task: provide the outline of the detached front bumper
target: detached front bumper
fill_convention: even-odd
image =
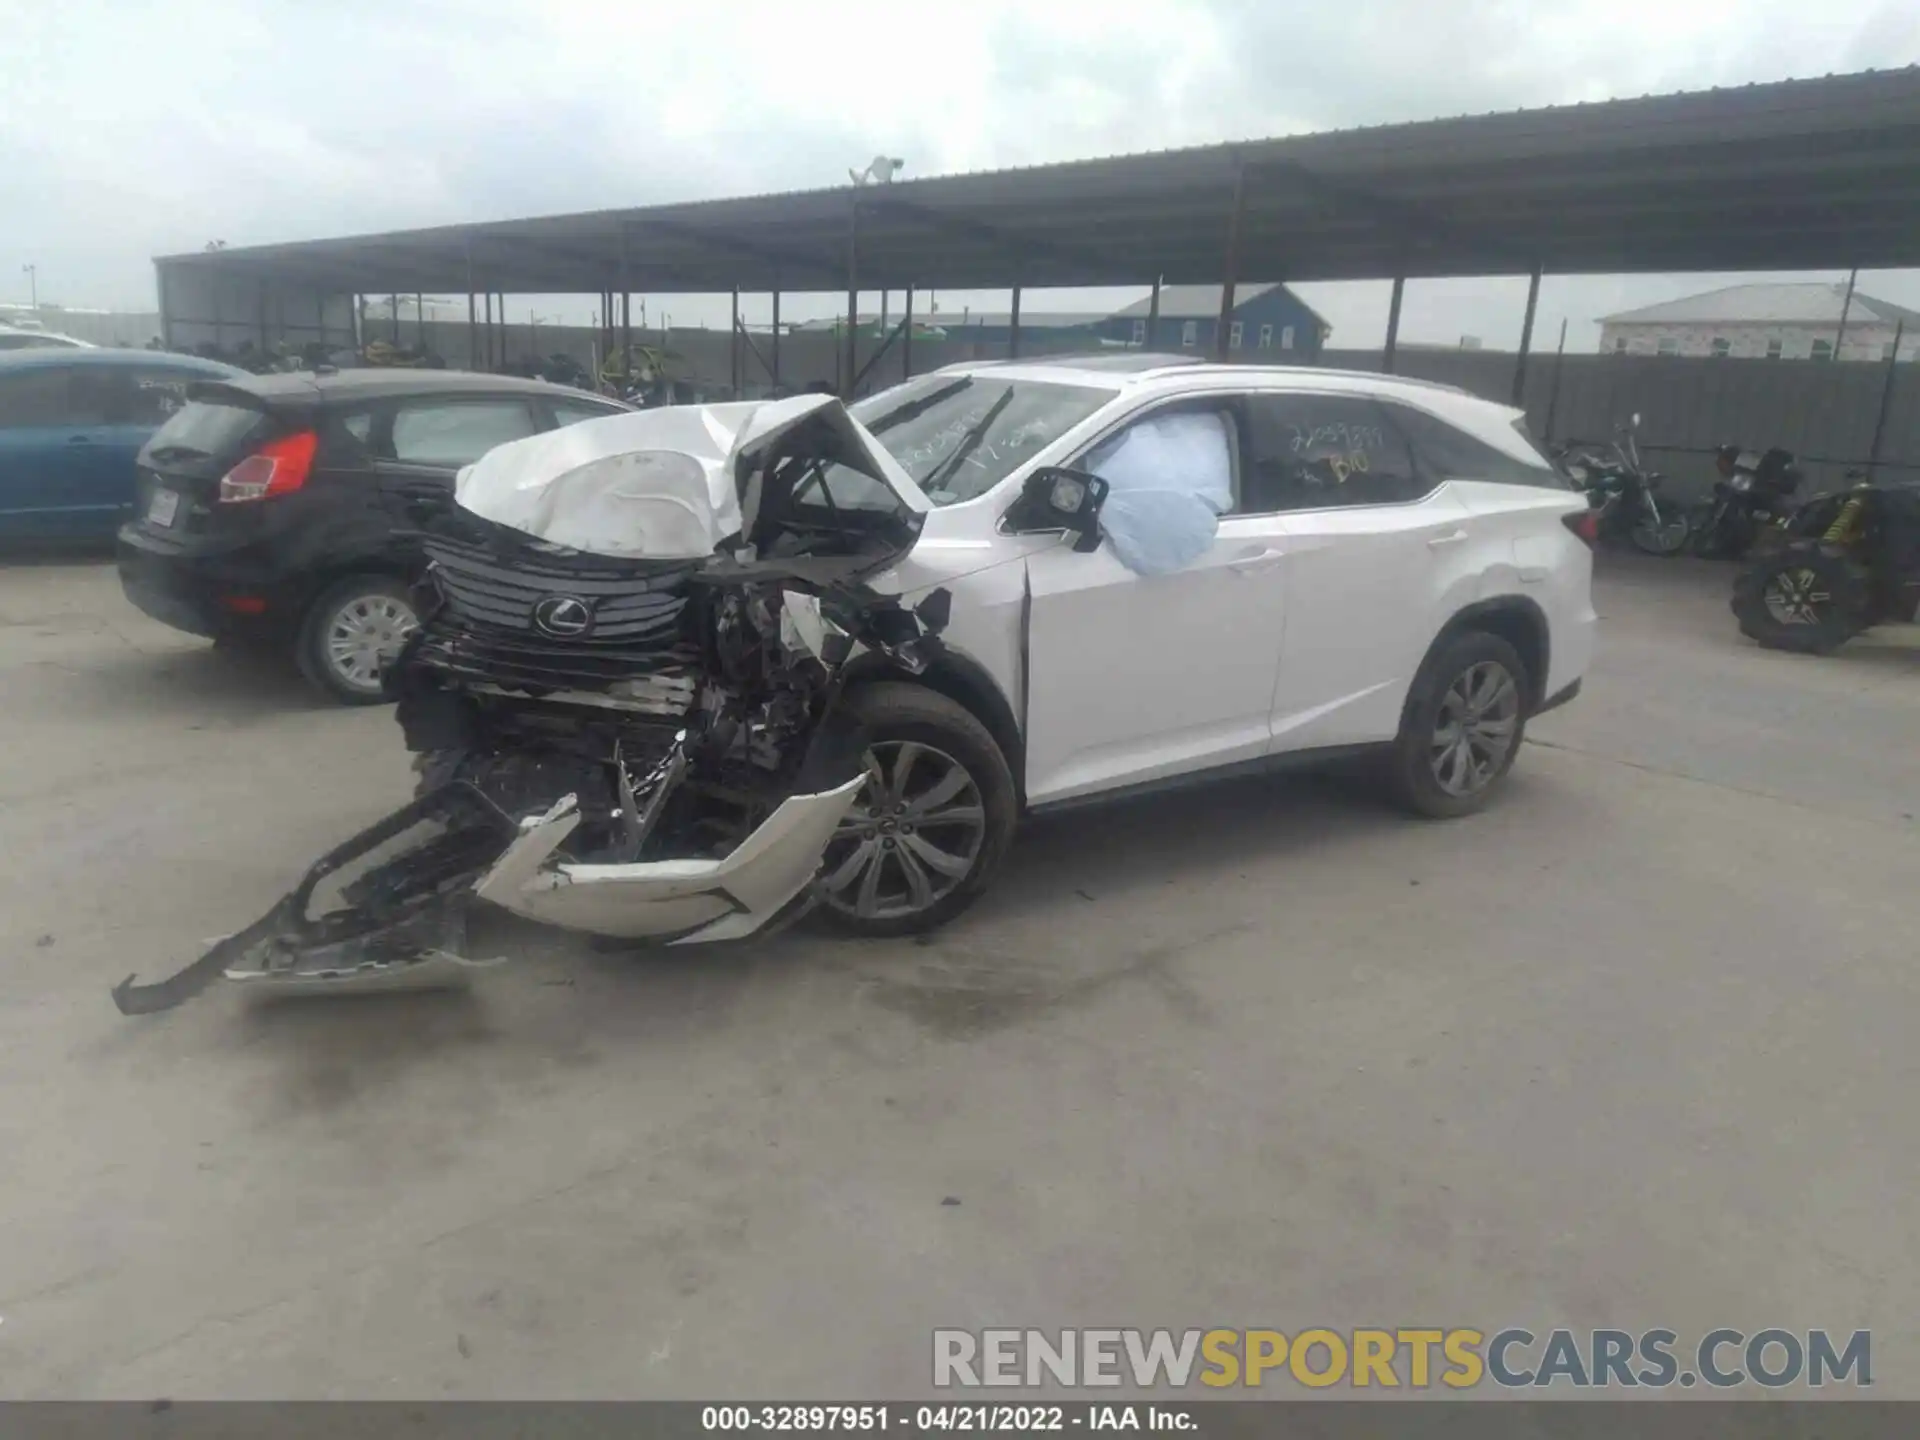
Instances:
[[[806,908],[826,847],[867,777],[863,774],[830,790],[787,797],[741,844],[721,859],[673,859],[631,864],[589,864],[556,859],[556,852],[580,822],[576,797],[569,794],[544,813],[516,824],[465,781],[447,785],[395,812],[317,861],[297,888],[249,927],[215,944],[196,961],[167,979],[142,986],[131,975],[112,992],[122,1014],[152,1013],[176,1007],[218,978],[245,983],[254,993],[342,993],[401,989],[442,982],[475,962],[462,955],[467,905],[476,896],[539,923],[620,938],[651,938],[678,944],[741,939]],[[384,849],[389,857],[340,890],[345,906],[312,915],[312,898],[321,883]]]
[[[863,774],[830,791],[789,797],[733,851],[719,860],[669,860],[630,864],[553,863],[553,854],[579,823],[575,797],[567,796],[545,815],[523,822],[521,834],[474,888],[479,897],[526,918],[560,927],[626,938],[661,938],[677,944],[736,939],[755,933],[796,900],[818,872],[825,849],[867,777]]]

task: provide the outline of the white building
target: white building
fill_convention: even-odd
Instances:
[[[1899,358],[1903,363],[1920,354],[1920,313],[1855,291],[1848,305],[1844,283],[1743,284],[1602,317],[1602,353],[1792,359],[1833,359],[1844,305],[1846,314],[1841,360],[1883,361],[1891,356],[1897,328],[1904,321]]]

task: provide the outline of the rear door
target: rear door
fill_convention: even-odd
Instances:
[[[454,475],[496,446],[534,434],[546,425],[528,396],[495,394],[479,396],[434,395],[396,400],[376,418],[370,439],[384,502],[397,521],[409,528],[423,527],[452,508]]]
[[[1393,738],[1413,675],[1444,618],[1473,599],[1479,584],[1470,555],[1469,512],[1453,488],[1420,472],[1407,440],[1372,399],[1361,395],[1288,390],[1256,395],[1249,400],[1249,500],[1280,515],[1287,536],[1288,618],[1273,701],[1274,748],[1279,751],[1368,743]]]
[[[0,376],[0,532],[20,538],[59,538],[111,532],[131,493],[131,463],[118,473],[110,445],[109,418],[113,380],[108,368],[95,365],[44,365]]]

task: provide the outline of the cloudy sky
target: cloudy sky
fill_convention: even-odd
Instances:
[[[41,296],[72,305],[152,307],[151,256],[223,239],[231,245],[832,184],[880,150],[907,158],[909,177],[1198,143],[1920,63],[1920,2],[1902,0],[974,0],[967,6],[918,0],[713,0],[677,5],[611,0],[0,0],[0,300],[26,298],[25,264],[36,265]],[[1412,284],[1403,330],[1410,339],[1510,345],[1520,326],[1523,280]],[[1571,318],[1570,345],[1593,343],[1593,316],[1725,282],[1722,277],[1550,278],[1542,289],[1541,336]],[[1299,286],[1336,327],[1336,344],[1377,344],[1385,322],[1385,286]],[[1920,273],[1862,276],[1861,289],[1920,307]],[[1029,296],[1033,311],[1105,302],[1112,291]],[[720,304],[679,297],[665,303],[680,324],[722,315]],[[1004,307],[1004,296],[952,297],[942,303]]]

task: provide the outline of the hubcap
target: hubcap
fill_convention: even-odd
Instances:
[[[417,626],[416,616],[408,604],[387,594],[370,594],[350,598],[333,613],[325,631],[325,654],[331,670],[344,684],[356,690],[371,693],[379,690],[382,671],[397,655],[406,638]]]
[[[1437,784],[1451,796],[1473,795],[1490,783],[1500,772],[1516,741],[1521,701],[1514,677],[1497,661],[1481,661],[1459,674],[1443,695],[1431,744],[1430,765]]]
[[[1831,594],[1820,582],[1817,573],[1809,568],[1802,567],[1780,571],[1765,586],[1762,597],[1769,614],[1779,623],[1787,625],[1815,625],[1821,623],[1823,610],[1831,601]]]
[[[980,790],[964,767],[946,752],[916,741],[877,742],[867,753],[868,779],[827,848],[821,885],[825,902],[835,910],[862,920],[896,919],[925,911],[952,892],[973,869],[985,837],[986,821]]]

